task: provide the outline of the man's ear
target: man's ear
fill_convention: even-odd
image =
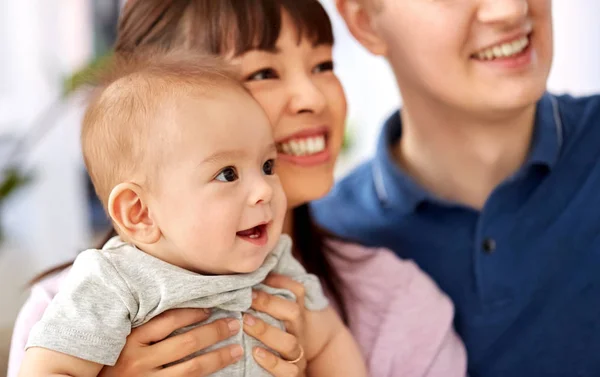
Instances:
[[[141,187],[133,183],[122,183],[113,188],[109,196],[108,205],[108,211],[111,218],[122,234],[131,240],[143,244],[152,244],[158,242],[162,234],[160,229],[151,216],[149,209],[142,197],[143,192]]]
[[[382,56],[386,56],[387,52],[387,45],[377,32],[373,26],[373,22],[372,18],[376,14],[377,10],[368,8],[367,2],[377,0],[336,0],[336,6],[340,14],[344,20],[350,32],[359,43],[374,55]]]

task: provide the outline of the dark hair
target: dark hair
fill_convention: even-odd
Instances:
[[[334,41],[330,19],[318,0],[135,0],[126,4],[119,23],[118,36],[115,46],[116,53],[131,53],[142,47],[152,46],[166,49],[182,47],[220,55],[233,52],[236,56],[254,49],[273,51],[280,33],[283,10],[289,15],[298,31],[298,38],[309,38],[314,45],[326,44],[332,45]],[[343,285],[339,275],[328,258],[336,252],[327,245],[327,239],[332,237],[317,227],[310,214],[309,208],[306,204],[293,209],[293,234],[295,253],[300,259],[308,272],[319,277],[340,311],[343,320],[347,325],[348,319],[343,292],[347,291]],[[71,263],[57,267],[38,276],[31,283],[38,282],[45,277],[68,267]],[[102,242],[105,242],[117,233],[112,230]]]
[[[254,49],[272,51],[280,34],[282,11],[289,15],[298,31],[298,38],[309,38],[315,45],[324,44],[333,45],[333,35],[330,19],[318,0],[141,0],[126,3],[119,25],[119,31],[115,48],[116,52],[133,51],[141,46],[150,45],[169,48],[181,46],[191,49],[198,49],[204,52],[220,55],[233,52],[235,56]]]

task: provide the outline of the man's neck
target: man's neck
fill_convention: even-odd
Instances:
[[[476,209],[481,209],[492,192],[499,184],[519,169],[527,158],[533,131],[535,112],[535,104],[505,117],[494,119],[472,118],[447,112],[426,111],[406,103],[402,113],[402,137],[394,149],[395,159],[415,180],[429,191],[443,199],[463,204]]]

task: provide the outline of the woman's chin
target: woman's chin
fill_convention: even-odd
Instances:
[[[311,185],[305,184],[301,185],[297,185],[289,190],[285,190],[288,202],[288,209],[293,209],[310,202],[324,198],[332,188],[334,183],[333,176],[329,182],[322,182],[324,181],[315,182]]]

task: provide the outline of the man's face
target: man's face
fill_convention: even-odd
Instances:
[[[502,112],[527,106],[537,101],[545,91],[552,60],[552,35],[551,0],[358,0],[367,10],[370,26],[385,47],[385,54],[394,69],[404,100],[439,104],[455,109],[478,113]]]

